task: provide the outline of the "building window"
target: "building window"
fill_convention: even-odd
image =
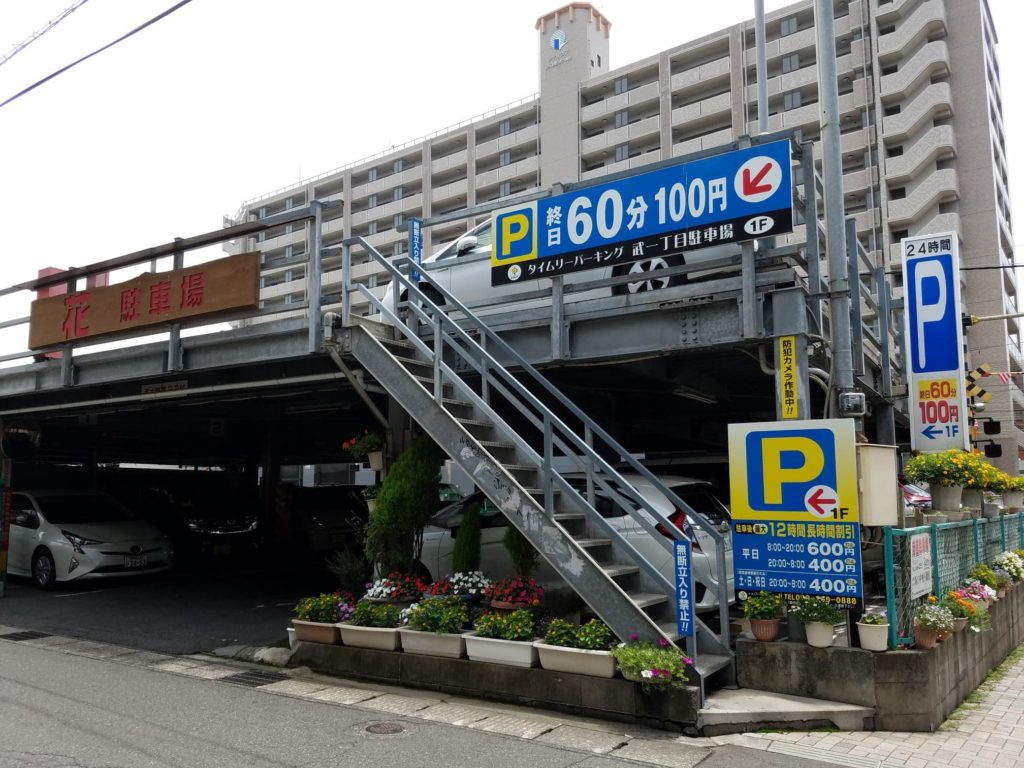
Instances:
[[[399,240],[395,244],[393,253],[395,257],[401,256],[403,254],[405,245],[404,241]]]
[[[800,61],[798,52],[783,57],[782,62],[782,72],[783,74],[791,72],[800,68]]]
[[[375,235],[378,230],[378,225],[376,221],[370,221],[367,226],[367,235]]]
[[[398,213],[394,215],[393,223],[395,230],[404,225],[405,219],[404,214]]]
[[[882,68],[881,73],[884,76],[895,74],[898,70],[898,65],[890,65]]]
[[[499,197],[508,197],[511,193],[511,183],[507,181],[499,183],[499,192],[498,190]]]
[[[903,155],[903,148],[901,145],[892,147],[887,150],[887,157],[891,158],[898,157]]]
[[[628,110],[621,110],[615,114],[615,127],[618,128],[623,127],[627,125],[629,116],[628,114]]]
[[[886,107],[883,112],[884,116],[892,116],[901,113],[901,106],[898,104],[892,106]]]
[[[499,153],[499,166],[506,166],[511,164],[511,155],[509,150],[504,150]]]
[[[894,32],[896,28],[895,25],[890,25],[879,28],[879,36],[890,34]]]
[[[402,158],[394,160],[393,168],[393,172],[396,174],[401,173],[404,168],[404,163]]]
[[[395,186],[393,200],[396,201],[400,201],[405,195],[404,185],[400,185],[396,187]]]
[[[618,162],[628,159],[629,153],[628,144],[621,144],[615,147],[615,161]]]
[[[788,111],[797,108],[801,106],[801,95],[799,91],[794,91],[784,94],[784,111]]]
[[[799,25],[797,17],[789,17],[791,18],[783,19],[780,23],[780,36],[784,37],[795,33],[799,30]]]
[[[628,90],[628,79],[625,75],[623,77],[616,79],[614,83],[614,92],[616,95],[624,93]]]
[[[893,231],[892,236],[894,242],[898,242],[905,238],[909,237],[909,230],[905,229]]]
[[[368,172],[368,182],[372,182],[377,180],[377,168],[371,168]]]
[[[600,67],[601,67],[601,55],[599,54],[597,54],[597,66]]]
[[[498,132],[499,136],[505,136],[511,134],[511,125],[509,119],[505,119],[500,121],[498,127]]]
[[[367,208],[373,208],[377,207],[378,203],[378,199],[377,194],[370,194],[367,199]]]
[[[900,188],[895,188],[890,191],[890,199],[897,200],[906,198],[906,190],[905,186]]]

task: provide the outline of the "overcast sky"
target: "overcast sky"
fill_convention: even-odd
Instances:
[[[538,91],[536,18],[564,4],[556,0],[520,0],[503,3],[479,0],[390,1],[361,3],[324,0],[195,0],[170,16],[0,109],[0,261],[4,286],[34,278],[37,268],[78,266],[219,228],[224,214],[234,214],[242,202],[501,106]],[[695,1],[597,0],[593,3],[611,22],[611,68],[622,66],[753,16],[754,0]],[[176,4],[174,0],[89,0],[59,25],[0,66],[0,101]],[[1021,96],[1011,77],[1024,71],[1022,46],[1003,43],[999,48],[1012,186],[1019,211],[1024,199]],[[0,1],[0,58],[73,4],[73,0]],[[998,30],[1005,41],[1022,16],[1019,0],[989,0]],[[12,317],[8,302],[0,302],[0,321]],[[765,0],[769,12],[789,3]]]

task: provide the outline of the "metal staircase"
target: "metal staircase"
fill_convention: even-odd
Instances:
[[[644,478],[715,541],[717,574],[709,589],[718,598],[720,635],[696,618],[696,636],[684,645],[702,679],[730,664],[725,536],[716,526],[689,507],[467,309],[425,274],[422,278],[447,304],[438,306],[394,264],[358,236],[343,242],[343,315],[325,315],[324,342],[355,358],[448,454],[533,545],[560,576],[621,639],[634,634],[645,640],[678,642],[674,580],[650,562],[595,509],[596,493],[613,499],[668,552],[686,535],[617,471],[613,462]],[[386,306],[364,286],[349,281],[352,246],[359,247],[391,273],[398,286],[392,306]],[[390,324],[351,315],[351,298],[359,292]],[[586,488],[580,493],[564,476],[564,468],[586,475]],[[516,429],[499,416],[499,411],[516,414]],[[499,359],[510,362],[516,376]]]

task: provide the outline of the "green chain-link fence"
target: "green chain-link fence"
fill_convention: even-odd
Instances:
[[[990,564],[1002,552],[1021,548],[1024,540],[1024,512],[992,518],[982,518],[953,523],[935,524],[905,529],[885,528],[885,561],[887,612],[890,624],[890,646],[913,643],[913,618],[915,609],[927,600],[929,594],[940,596],[960,585],[977,563]],[[928,559],[914,559],[915,552],[931,551],[930,574],[922,566]]]

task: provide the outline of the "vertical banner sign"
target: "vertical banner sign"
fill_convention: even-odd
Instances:
[[[420,273],[416,267],[422,264],[423,253],[422,240],[422,220],[414,217],[409,219],[409,248],[410,258],[414,266],[410,270],[410,279],[414,281],[420,281]]]
[[[799,381],[797,373],[796,346],[796,337],[791,335],[778,337],[778,360],[779,400],[782,419],[787,420],[800,418],[799,409]]]
[[[962,380],[964,369],[958,246],[955,232],[902,239],[901,245],[905,299],[905,320],[906,358],[912,449],[926,452],[969,448],[967,402]]]
[[[910,583],[912,599],[929,594],[932,590],[933,565],[930,533],[912,535],[909,540],[910,548]]]
[[[858,606],[863,595],[855,427],[853,419],[730,424],[728,433],[731,506],[733,521],[733,557],[736,589],[780,593],[791,599],[800,594],[818,595],[841,607]]]
[[[675,540],[674,545],[676,593],[677,605],[677,631],[680,636],[689,637],[694,636],[693,574],[691,564],[691,543],[687,540]]]

